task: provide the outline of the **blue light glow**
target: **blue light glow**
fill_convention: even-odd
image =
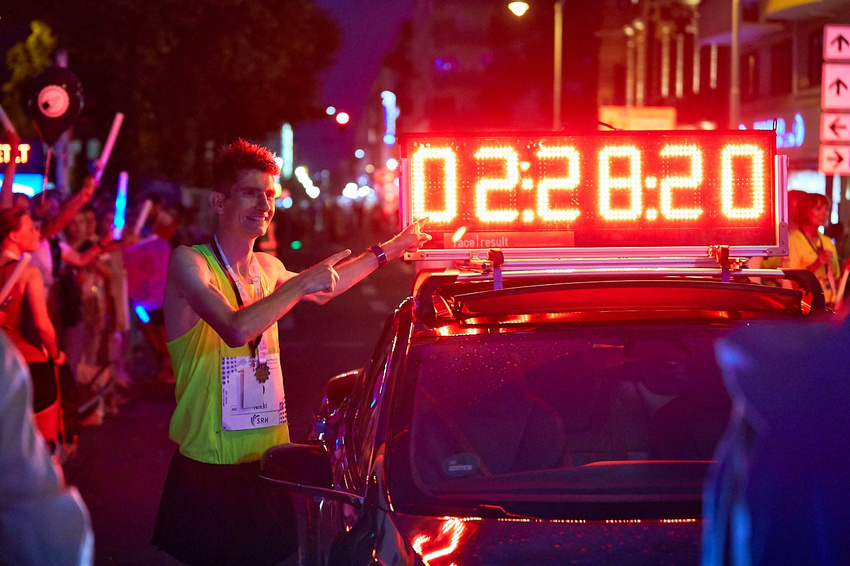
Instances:
[[[788,131],[786,121],[780,117],[757,121],[753,123],[753,129],[760,130],[770,130],[774,129],[774,121],[776,125],[777,148],[787,148],[800,147],[803,143],[805,136],[805,124],[801,114],[795,113],[790,131]]]
[[[125,225],[125,221],[127,200],[128,178],[127,172],[122,171],[119,176],[118,186],[116,195],[113,228],[113,239],[117,240],[121,238]]]
[[[381,93],[382,105],[384,109],[385,127],[385,133],[383,136],[383,141],[385,145],[390,146],[394,145],[396,141],[396,122],[400,114],[400,111],[396,104],[397,99],[395,94],[391,91],[386,90]]]
[[[150,322],[150,317],[148,313],[142,305],[136,304],[134,306],[134,310],[141,321],[146,324]]]
[[[16,173],[14,178],[13,189],[13,193],[22,193],[29,197],[42,192],[44,180],[44,175],[36,173]],[[56,188],[53,183],[48,182],[48,189]],[[0,172],[0,184],[5,176]]]

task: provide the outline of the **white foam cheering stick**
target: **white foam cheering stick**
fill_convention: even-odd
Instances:
[[[17,280],[21,277],[22,273],[29,263],[31,259],[31,254],[24,251],[18,263],[14,268],[8,279],[4,283],[0,291],[0,307],[3,306]]]
[[[139,235],[140,232],[146,221],[148,215],[152,206],[152,200],[146,199],[143,203],[142,208],[138,217],[133,231],[134,235]]]
[[[95,179],[98,184],[106,167],[116,140],[124,117],[123,113],[118,112],[116,114],[106,141],[100,158],[97,162],[97,167],[95,175]]]
[[[4,109],[0,105],[0,121],[5,129],[7,131],[11,133],[17,134],[15,129]]]

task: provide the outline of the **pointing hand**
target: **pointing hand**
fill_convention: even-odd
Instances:
[[[331,256],[300,273],[297,277],[303,280],[304,290],[305,295],[318,292],[333,292],[336,285],[339,280],[339,275],[333,266],[351,254],[351,250],[344,250]]]

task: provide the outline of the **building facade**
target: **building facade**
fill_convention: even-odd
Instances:
[[[850,225],[850,186],[847,178],[818,173],[818,159],[821,110],[824,25],[850,23],[850,0],[606,0],[605,20],[600,30],[599,106],[670,107],[676,109],[678,128],[741,128],[776,129],[778,152],[789,157],[790,169],[789,188],[826,194],[834,204],[830,222]],[[732,15],[735,6],[738,10],[737,23]]]
[[[631,128],[664,127],[700,129],[753,128],[776,130],[779,152],[788,156],[791,169],[789,188],[824,193],[833,201],[832,223],[850,224],[850,185],[848,178],[818,173],[824,25],[850,23],[850,0],[602,0],[598,2],[563,0],[563,131],[596,128],[606,109],[623,109],[632,115]],[[387,128],[392,124],[394,137],[409,132],[543,130],[552,128],[553,0],[531,1],[528,14],[520,19],[509,13],[506,2],[486,0],[416,0],[414,19],[401,32],[396,49],[389,54],[373,89],[369,111],[358,127],[357,140],[365,155],[355,167],[380,172],[388,159],[399,158],[397,143],[386,143]],[[388,114],[386,92],[392,94],[395,115]]]

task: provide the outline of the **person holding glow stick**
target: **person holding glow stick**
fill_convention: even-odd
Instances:
[[[89,385],[94,376],[99,374],[103,363],[100,347],[105,329],[105,281],[111,276],[101,259],[111,252],[119,250],[138,241],[132,233],[121,240],[113,240],[111,231],[101,235],[96,234],[96,214],[92,208],[84,207],[74,217],[64,231],[64,241],[60,242],[59,264],[56,273],[61,284],[55,296],[63,302],[57,305],[60,310],[60,340],[65,349],[79,385]],[[63,315],[74,311],[73,317]]]
[[[49,408],[58,398],[54,368],[65,363],[65,354],[59,349],[55,329],[48,314],[46,296],[41,275],[36,267],[29,265],[21,273],[11,290],[7,304],[3,307],[6,316],[2,326],[3,330],[20,352],[29,366],[34,388],[34,398],[33,411],[39,412]],[[0,212],[0,277],[4,282],[10,278],[23,253],[32,253],[38,248],[40,234],[28,212],[9,208]]]
[[[59,269],[60,263],[64,263],[77,267],[88,265],[92,261],[109,246],[112,238],[105,238],[96,246],[82,254],[72,249],[59,239],[58,235],[67,227],[79,210],[83,208],[91,199],[95,191],[94,177],[89,175],[84,181],[80,190],[58,207],[58,212],[49,207],[53,199],[46,199],[46,206],[36,211],[36,216],[40,215],[41,223],[41,241],[39,247],[33,258],[33,264],[39,267],[46,287],[49,293]]]

